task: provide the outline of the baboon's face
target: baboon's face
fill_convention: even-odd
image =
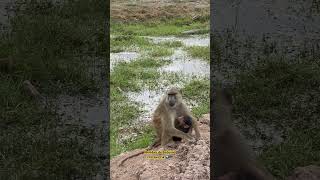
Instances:
[[[173,108],[179,104],[180,102],[180,94],[178,90],[174,88],[170,89],[167,93],[166,103],[170,106],[169,107]]]
[[[168,103],[170,107],[174,107],[176,105],[177,99],[176,94],[168,94],[167,99]]]

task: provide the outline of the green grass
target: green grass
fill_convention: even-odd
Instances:
[[[296,129],[287,133],[289,134],[285,142],[284,142],[279,145],[272,146],[265,150],[263,154],[258,159],[263,162],[272,173],[279,179],[286,179],[286,177],[292,174],[294,168],[312,165],[320,166],[320,141],[318,140],[320,137],[320,131],[319,124],[316,128],[302,129]]]
[[[151,44],[146,38],[137,36],[129,35],[121,35],[111,38],[110,43],[110,51],[116,53],[116,52],[127,51],[131,51],[136,49],[137,48],[145,48],[150,46]]]
[[[277,129],[284,132],[285,139],[281,144],[265,147],[260,159],[276,177],[281,179],[293,172],[294,168],[307,165],[320,163],[319,119],[320,113],[319,107],[320,97],[319,89],[320,83],[320,79],[319,62],[306,59],[302,59],[290,62],[280,59],[270,59],[267,61],[263,61],[254,69],[248,72],[241,73],[238,77],[238,83],[234,86],[235,102],[234,112],[238,118],[245,120],[242,123],[253,125],[259,122],[276,125]]]
[[[138,135],[132,139],[127,140],[120,143],[121,139],[121,133],[119,133],[121,128],[127,127],[127,128],[131,127],[132,122],[138,118],[139,114],[138,106],[132,102],[129,101],[128,98],[123,95],[122,92],[112,86],[111,89],[111,96],[110,94],[111,100],[111,108],[110,112],[111,112],[110,116],[111,118],[110,123],[111,121],[110,128],[110,156],[111,158],[123,152],[139,148],[147,147],[154,138],[154,134],[150,126],[142,126],[139,130]],[[139,132],[144,132],[140,134]]]
[[[184,46],[182,45],[184,44],[180,41],[163,41],[165,42],[160,42],[158,45],[170,48],[176,48]]]
[[[194,101],[198,103],[198,106],[197,106],[192,109],[192,113],[198,118],[202,116],[204,114],[206,114],[210,112],[210,81],[207,79],[203,79],[205,80],[193,80],[185,86],[182,90],[182,94],[189,100]]]
[[[112,73],[111,74],[111,85],[115,87],[118,87],[123,90],[126,91],[130,90],[131,91],[140,91],[143,86],[143,84],[152,84],[157,83],[154,81],[160,77],[160,73],[156,70],[156,68],[164,65],[168,62],[166,61],[149,58],[142,58],[144,59],[139,59],[128,63],[124,62],[122,62],[118,64],[114,68]]]
[[[195,29],[209,29],[209,21],[194,21],[190,18],[179,18],[175,19],[172,19],[165,21],[146,22],[134,23],[123,23],[112,21],[111,24],[110,31],[111,29],[111,34],[118,35],[128,35],[151,36],[158,36],[179,35],[183,35],[182,33],[185,31]]]
[[[209,47],[195,46],[190,46],[192,47],[187,47],[185,48],[189,55],[191,55],[191,57],[195,58],[199,58],[204,60],[208,62],[210,62],[210,51]]]
[[[159,46],[156,46],[152,48],[150,53],[148,54],[152,57],[158,57],[169,56],[173,54],[173,50],[168,48]]]
[[[274,123],[282,127],[287,127],[290,123],[290,127],[296,127],[301,128],[301,122],[305,122],[303,124],[308,126],[314,119],[311,114],[319,112],[315,109],[308,105],[316,103],[320,100],[317,96],[320,83],[320,77],[319,64],[306,61],[300,62],[294,62],[290,64],[281,59],[277,59],[260,64],[253,71],[239,75],[239,82],[234,90],[236,95],[237,103],[235,104],[237,111],[246,114],[250,114],[253,121],[259,119],[264,120],[265,123]],[[299,120],[303,117],[303,121]]]
[[[98,157],[93,153],[93,145],[95,136],[91,129],[79,126],[65,126],[60,116],[52,112],[53,107],[49,106],[45,109],[41,107],[23,91],[22,82],[27,79],[36,82],[38,90],[43,94],[55,96],[59,93],[78,94],[86,95],[98,92],[97,84],[89,74],[82,73],[90,70],[88,64],[93,63],[93,57],[103,57],[107,51],[104,32],[104,15],[105,11],[104,2],[100,0],[65,1],[58,4],[53,4],[48,1],[33,1],[16,2],[14,15],[11,19],[10,26],[11,33],[5,32],[0,35],[0,58],[12,57],[14,63],[11,71],[0,71],[0,93],[4,96],[0,96],[0,168],[1,166],[0,177],[7,179],[66,179],[81,178],[85,179],[95,176],[99,170],[96,164]],[[82,132],[90,132],[85,134]]]
[[[86,64],[92,61],[79,58],[80,54],[85,54],[90,57],[100,56],[104,56],[106,52],[106,47],[104,39],[103,22],[104,15],[103,8],[96,6],[102,2],[99,0],[94,0],[86,1],[83,0],[75,2],[64,2],[60,4],[52,4],[49,2],[37,2],[33,1],[25,4],[26,8],[20,8],[21,4],[17,4],[17,8],[11,22],[12,30],[12,34],[8,41],[8,45],[1,45],[11,49],[4,50],[11,53],[14,60],[14,66],[15,72],[28,78],[40,81],[46,83],[50,81],[53,83],[58,81],[65,85],[81,87],[77,89],[86,89],[90,90],[95,85],[92,78],[88,78],[83,72],[88,72],[89,70]]]
[[[60,118],[55,114],[46,109],[42,109],[27,96],[25,94],[21,85],[22,82],[7,75],[0,74],[0,80],[2,84],[0,87],[0,92],[3,96],[0,97],[0,140],[1,144],[0,149],[0,162],[1,170],[0,175],[2,178],[9,179],[15,177],[19,179],[49,178],[64,178],[76,176],[79,177],[86,177],[95,175],[97,167],[95,166],[96,159],[91,153],[93,146],[92,140],[93,135],[83,137],[81,134],[76,134],[80,126],[73,129],[59,128],[57,123],[61,123]],[[78,140],[75,135],[84,140],[82,141]]]

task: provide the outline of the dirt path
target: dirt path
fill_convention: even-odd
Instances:
[[[151,155],[142,154],[127,160],[120,168],[118,165],[119,161],[131,154],[137,153],[141,149],[121,154],[111,160],[111,179],[114,180],[134,180],[139,179],[143,180],[146,179],[150,180],[171,179],[179,180],[198,179],[209,179],[210,171],[210,126],[209,128],[210,120],[210,115],[208,114],[199,119],[200,125],[201,139],[195,144],[190,144],[187,142],[182,142],[178,144],[176,148],[167,148],[164,150],[175,150],[177,154],[173,154],[173,155],[167,159],[156,160],[150,159],[146,159],[146,157]],[[156,151],[157,149],[153,149]]]

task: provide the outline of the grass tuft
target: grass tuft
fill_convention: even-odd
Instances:
[[[283,179],[287,176],[298,166],[303,166],[320,163],[319,148],[320,143],[319,138],[319,122],[318,118],[320,115],[319,107],[320,97],[319,89],[320,85],[320,77],[319,64],[306,59],[302,59],[295,61],[289,62],[279,58],[261,62],[256,68],[247,72],[241,73],[233,90],[235,95],[235,106],[234,110],[235,118],[240,118],[244,124],[254,125],[259,122],[270,124],[274,124],[279,130],[283,131],[285,139],[281,144],[265,147],[260,159],[277,178]]]
[[[210,112],[210,91],[210,81],[207,79],[203,80],[193,80],[185,86],[182,90],[182,94],[188,99],[192,101],[194,101],[199,105],[192,109],[192,113],[198,118],[202,115]]]
[[[190,46],[192,47],[187,47],[185,48],[189,55],[190,53],[191,57],[195,58],[199,58],[204,60],[208,62],[210,62],[210,51],[209,47],[195,46]]]

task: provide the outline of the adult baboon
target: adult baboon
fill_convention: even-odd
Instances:
[[[172,137],[176,137],[184,139],[190,140],[192,131],[191,130],[187,133],[182,132],[175,127],[175,120],[179,117],[190,117],[191,121],[192,121],[191,126],[195,131],[197,141],[200,137],[200,134],[198,126],[198,122],[196,120],[192,115],[190,111],[182,100],[182,96],[180,92],[177,88],[170,88],[162,98],[153,115],[153,123],[156,130],[157,139],[154,144],[155,145],[159,143],[163,146],[167,144],[168,142],[172,140]]]
[[[186,139],[190,140],[192,138],[191,134],[193,129],[195,129],[196,139],[200,139],[200,134],[197,122],[182,100],[181,94],[177,88],[170,88],[162,98],[153,115],[152,121],[156,130],[156,134],[157,136],[155,141],[152,145],[147,148],[127,157],[119,162],[119,167],[128,159],[137,156],[141,154],[145,151],[150,150],[160,145],[164,146],[171,140],[175,137],[175,138]],[[186,125],[190,126],[187,134],[180,129],[187,128]]]

